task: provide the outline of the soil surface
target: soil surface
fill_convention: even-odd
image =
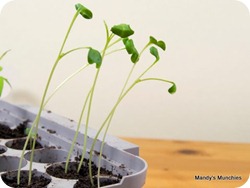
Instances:
[[[4,149],[0,149],[0,154],[7,152],[4,150]]]
[[[27,136],[25,134],[25,129],[27,125],[27,122],[23,122],[23,123],[19,125],[14,129],[10,129],[9,126],[3,123],[0,123],[0,138],[6,139],[19,138]]]
[[[23,172],[21,172],[20,185],[17,185],[17,172],[10,172],[2,175],[2,179],[8,186],[18,188],[43,188],[51,182],[51,180],[43,176],[37,176],[33,171],[32,176],[31,184],[28,187],[28,174],[25,170],[24,174]]]
[[[18,140],[13,140],[12,144],[9,146],[10,148],[19,150],[23,150],[24,144],[25,146],[26,139],[16,139]],[[32,149],[33,139],[31,143],[31,139],[30,139],[26,148],[26,150],[30,150]],[[35,149],[40,149],[44,147],[37,141],[36,140]]]
[[[51,165],[51,166],[47,168],[46,172],[52,176],[59,178],[66,179],[77,179],[83,176],[88,176],[88,168],[86,164],[86,162],[84,162],[84,166],[83,164],[79,172],[79,174],[77,171],[79,162],[70,162],[69,165],[67,173],[65,173],[65,162],[62,163]]]
[[[96,188],[98,187],[97,184],[97,178],[94,178],[94,187],[92,185],[90,181],[89,177],[81,177],[76,183],[73,188]],[[111,185],[114,184],[119,183],[120,180],[118,179],[104,179],[106,180],[102,180],[100,183],[101,188],[102,187],[107,185]]]
[[[66,179],[78,179],[78,181],[74,186],[74,188],[97,188],[97,186],[93,187],[90,181],[88,165],[88,163],[86,159],[83,164],[78,174],[77,170],[79,162],[70,162],[67,174],[65,172],[65,161],[64,163],[60,163],[60,165],[56,164],[52,165],[48,168],[47,168],[46,172],[52,176],[59,178]],[[101,175],[105,176],[106,177],[113,177],[115,178],[108,179],[108,178],[102,181],[101,182],[101,186],[109,185],[114,184],[119,182],[122,177],[118,177],[111,174],[113,173],[104,169],[101,169]],[[98,168],[93,164],[92,165],[92,169],[93,175],[96,175],[97,173]],[[97,185],[97,180],[95,177],[94,180],[95,185]]]
[[[0,154],[1,154],[6,152],[5,149],[0,149]]]

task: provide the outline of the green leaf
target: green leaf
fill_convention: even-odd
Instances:
[[[175,83],[173,83],[173,84],[168,90],[168,91],[170,94],[174,94],[175,93],[177,89]]]
[[[131,61],[134,63],[138,62],[139,60],[139,53],[133,53],[131,57]]]
[[[109,36],[109,31],[107,23],[104,21],[104,24],[106,32],[106,37],[108,40]]]
[[[0,66],[0,72],[4,69],[2,68],[4,67]]]
[[[0,76],[0,97],[1,97],[4,85],[4,78]]]
[[[4,59],[2,58],[11,50],[9,50],[5,51],[0,57],[0,60]]]
[[[154,44],[159,47],[163,50],[165,51],[166,49],[166,45],[164,41],[157,41],[154,37],[150,36],[150,43],[153,44]]]
[[[90,48],[88,54],[88,62],[89,64],[93,64],[96,63],[96,68],[100,68],[100,67],[102,63],[102,58],[100,52],[92,48]]]
[[[134,32],[130,27],[128,24],[118,24],[120,25],[116,25],[111,28],[112,33],[121,37],[122,38],[126,38],[134,34]]]
[[[164,41],[158,41],[157,44],[161,49],[165,51],[166,49],[166,45]]]
[[[9,81],[7,80],[9,79],[4,78],[4,81],[10,86],[8,87],[12,87]]]
[[[134,45],[134,43],[132,39],[124,38],[123,41],[124,44],[127,52],[129,53],[127,54],[132,54],[131,57],[131,61],[134,63],[138,62],[139,58],[139,54],[137,50]]]
[[[75,5],[76,10],[85,18],[87,19],[91,19],[93,16],[92,12],[87,8],[81,4],[79,3]]]
[[[135,49],[134,43],[132,39],[125,38],[124,40],[123,38],[123,42],[125,46],[126,50],[128,53],[128,54],[132,54],[136,52],[137,52],[136,47]]]
[[[157,41],[154,37],[150,36],[150,43],[153,44],[157,44]]]
[[[152,46],[150,49],[150,53],[154,56],[155,56],[156,60],[158,61],[160,59],[159,54],[157,48],[156,48]]]
[[[7,81],[9,80],[1,76],[0,77],[0,97],[1,97],[4,86],[4,83],[7,83],[11,88],[11,85],[9,81]]]

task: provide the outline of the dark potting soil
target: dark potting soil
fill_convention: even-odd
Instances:
[[[88,176],[89,173],[88,168],[87,161],[85,160],[78,174],[78,171],[77,173],[78,165],[80,163],[76,162],[70,162],[69,165],[67,173],[65,173],[65,162],[58,164],[51,165],[51,166],[47,168],[46,172],[52,176],[59,178],[66,179],[78,179],[81,177]],[[95,171],[98,169],[93,165],[92,168]]]
[[[42,188],[49,184],[51,181],[51,179],[49,179],[41,175],[39,176],[32,172],[32,176],[31,183],[28,187],[28,172],[22,173],[22,170],[21,172],[20,185],[17,185],[17,172],[10,172],[2,175],[2,179],[4,182],[6,184],[11,187],[20,188]]]
[[[52,165],[48,168],[47,168],[46,172],[52,176],[59,178],[66,179],[78,179],[77,183],[74,186],[74,188],[97,188],[97,186],[93,187],[90,181],[89,173],[88,164],[87,160],[85,160],[78,174],[77,170],[79,162],[70,162],[67,174],[65,174],[65,163],[61,163],[61,165],[56,164]],[[121,177],[117,177],[101,181],[101,186],[109,185],[117,183],[119,183],[120,179],[123,177],[119,176]],[[114,175],[111,174],[113,173],[102,168],[101,171],[101,175],[104,176],[110,176],[114,177]],[[92,169],[93,175],[96,175],[98,170],[98,168],[92,162]],[[94,182],[96,186],[97,184],[97,178],[94,178]]]
[[[13,140],[12,144],[9,146],[9,147],[13,149],[22,150],[25,144],[26,140],[27,139],[16,139],[18,140]],[[32,148],[33,140],[30,139],[26,148],[26,150],[31,150]],[[44,147],[37,141],[36,140],[35,149],[40,149]]]
[[[81,177],[82,176],[87,176],[88,174],[88,167],[83,165],[78,174],[77,172],[78,164],[80,163],[75,162],[71,162],[69,163],[69,167],[67,173],[65,173],[65,162],[62,163],[58,164],[56,164],[52,165],[46,169],[46,172],[52,176],[59,178],[66,179],[77,179]]]
[[[0,154],[5,153],[5,150],[4,149],[0,149]]]
[[[25,129],[27,125],[27,121],[24,122],[16,127],[15,129],[11,129],[9,126],[4,123],[0,123],[0,138],[6,139],[17,138],[25,137],[26,136],[25,133]]]
[[[76,183],[73,188],[95,188],[99,187],[97,185],[97,178],[94,178],[94,184],[95,186],[93,187],[90,181],[89,177],[81,177]],[[110,179],[112,178],[108,179],[108,178],[104,180],[101,180],[100,185],[102,187],[108,185],[110,185],[115,184],[120,182],[120,180],[118,179]]]

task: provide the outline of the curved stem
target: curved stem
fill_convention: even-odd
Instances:
[[[107,122],[109,118],[110,117],[111,117],[113,112],[120,102],[124,96],[123,95],[124,92],[130,78],[134,70],[136,65],[138,65],[136,64],[138,63],[134,64],[132,68],[126,81],[121,93],[116,103],[107,117],[104,121],[100,128],[99,129],[94,139],[94,141],[91,147],[92,149],[90,150],[93,150],[94,145],[96,144],[96,140],[101,132],[103,128]],[[156,61],[146,69],[136,80],[129,88],[126,92],[128,92],[128,90],[131,90],[138,80],[145,74],[155,65]],[[140,53],[140,57],[144,51],[149,47],[150,43],[149,43],[146,45],[145,46]]]
[[[100,128],[95,138],[91,148],[93,148],[94,147],[92,146],[96,144],[96,140],[104,127],[105,127],[106,122],[107,124],[107,128],[106,126],[105,132],[103,137],[101,146],[100,150],[99,154],[100,153],[98,161],[98,172],[97,176],[98,180],[97,179],[98,184],[98,188],[100,187],[100,172],[101,160],[104,146],[107,133],[114,115],[116,108],[121,101],[122,96],[127,86],[128,82],[129,81],[137,63],[135,63],[132,68],[128,76],[121,92],[118,98],[116,107],[115,108],[111,110],[111,112],[106,119]],[[137,81],[138,80],[152,68],[158,60],[156,60],[153,64],[148,67],[137,79],[134,83],[135,85]],[[149,47],[151,43],[149,43],[151,42],[147,43],[140,53],[139,57],[140,56],[141,56],[144,51]],[[90,160],[92,160],[92,153],[90,153]],[[131,89],[134,87],[133,85]],[[107,122],[108,121],[108,124]],[[91,150],[92,152],[92,149]]]
[[[88,108],[86,122],[86,129],[84,130],[88,129],[89,125],[89,123],[91,111],[92,104],[94,92],[96,84],[100,70],[100,69],[101,68],[97,69],[94,81],[90,91],[91,91],[90,94],[90,96]],[[82,153],[82,156],[80,162],[78,166],[77,172],[79,172],[83,163],[84,158],[85,154],[86,153]],[[84,152],[85,148],[85,144],[86,146],[85,140],[87,139],[84,139],[83,150]],[[87,135],[84,135],[85,138],[87,138]]]
[[[45,107],[52,97],[56,94],[59,89],[69,81],[75,76],[83,70],[88,66],[90,65],[88,64],[85,65],[81,67],[76,71],[60,83],[56,88],[50,95],[44,103],[44,106],[42,107]]]
[[[103,151],[104,146],[106,137],[113,117],[115,112],[116,108],[121,101],[128,93],[135,85],[141,82],[148,81],[160,81],[169,83],[174,84],[175,84],[174,82],[167,80],[159,78],[147,78],[143,79],[137,79],[134,83],[125,93],[125,94],[120,97],[117,104],[115,105],[115,109],[114,107],[112,111],[109,115],[108,118],[109,120],[106,128],[104,134],[101,146],[100,152],[99,152],[100,154],[98,162],[98,188],[100,187],[100,183],[99,185],[100,179],[99,181],[100,175],[100,170],[101,158]]]
[[[159,60],[157,60],[152,64],[143,72],[142,72],[138,78],[139,79],[145,75],[152,67],[153,69],[153,66],[155,66],[157,61]]]
[[[11,52],[11,49],[10,49],[6,51],[1,55],[0,54],[0,59],[1,61],[4,57],[4,55],[5,57],[10,50]]]
[[[77,47],[79,48],[75,48],[68,51],[62,54],[61,53],[61,58],[75,51],[81,50],[84,49],[89,49],[92,47]]]
[[[136,84],[138,82],[134,82],[123,94],[118,100],[115,105],[114,105],[112,109],[106,118],[97,132],[94,138],[93,142],[91,146],[90,151],[93,151],[94,149],[94,147],[101,132],[105,125],[108,121],[109,119],[112,115],[116,109],[119,104],[122,100],[128,93]],[[90,157],[89,160],[92,160],[92,153],[90,153]]]
[[[144,78],[146,79],[142,79],[138,80],[138,82],[151,81],[159,81],[173,84],[174,86],[175,83],[171,81],[165,79],[157,78]]]
[[[22,153],[19,163],[18,173],[17,178],[17,183],[19,186],[20,182],[20,176],[22,163],[24,156],[25,150],[27,146],[29,139],[30,139],[33,128],[35,127],[35,133],[36,135],[38,131],[38,127],[40,119],[40,118],[43,108],[45,100],[49,86],[56,68],[61,58],[61,55],[70,32],[73,26],[75,21],[79,14],[79,12],[77,11],[74,16],[67,31],[66,35],[63,41],[62,45],[60,49],[56,60],[52,68],[48,79],[47,82],[42,98],[39,110],[35,120],[31,128],[25,143]],[[34,150],[37,136],[35,136],[34,139],[31,155],[29,170],[29,179],[28,184],[29,186],[31,182],[32,170],[32,163],[34,155]]]
[[[105,134],[104,134],[101,146],[99,159],[98,160],[98,172],[97,176],[98,180],[97,179],[98,187],[99,188],[100,186],[100,171],[101,161],[103,150],[104,145],[107,132],[107,130],[106,128]],[[118,102],[119,100],[122,96],[123,92],[124,94],[124,90],[125,90],[130,79],[135,68],[136,64],[133,64],[133,65],[126,80],[121,92],[118,98]],[[107,127],[111,126],[110,125],[115,112],[115,110],[110,116]]]
[[[106,54],[106,56],[114,53],[120,51],[127,49],[125,48],[121,48],[119,49],[118,49],[111,51]]]
[[[83,150],[81,158],[77,171],[78,172],[80,171],[83,161],[84,160],[87,147],[87,136],[89,124],[90,115],[91,111],[92,102],[95,88],[99,73],[101,68],[99,68],[96,73],[96,75],[91,89],[89,94],[90,96],[89,104],[88,109],[85,128],[84,142],[83,146]],[[114,36],[112,33],[109,37],[109,32],[108,27],[105,21],[104,23],[106,31],[106,36],[107,40],[104,48],[102,52],[102,62],[103,60],[109,43]],[[92,172],[90,175],[90,178],[92,186],[94,186],[93,178],[92,177]],[[90,171],[92,171],[91,166],[90,164],[89,167]],[[90,163],[91,165],[91,162]]]
[[[109,45],[108,48],[112,47],[114,45],[122,40],[122,38],[120,38],[118,39]]]
[[[139,55],[139,58],[144,52],[151,44],[149,41],[142,50]]]
[[[67,158],[65,168],[65,173],[67,173],[69,163],[70,159],[71,156],[76,142],[79,132],[81,125],[81,124],[83,117],[84,112],[88,101],[91,93],[92,93],[92,88],[88,93],[88,95],[87,95],[85,100],[83,106],[80,116],[78,123],[78,125],[75,133],[74,138],[71,145]],[[88,126],[85,126],[85,136],[87,132],[87,131],[86,127]],[[86,151],[86,143],[84,149],[85,152],[82,153],[85,153]],[[86,136],[83,138],[87,138]]]
[[[107,38],[106,43],[102,52],[102,62],[105,56],[106,52],[106,51],[108,48],[108,46],[110,42],[114,36],[114,34],[110,34],[108,37],[109,30],[108,32],[108,28],[105,22],[104,21],[106,30]],[[88,162],[89,168],[89,172],[90,180],[93,187],[94,185],[92,169],[92,165],[91,164],[92,160],[89,160],[89,164]],[[93,89],[91,96],[93,96],[95,86],[97,78],[98,75],[101,68],[101,66],[98,70],[96,78],[93,85]],[[78,167],[78,171],[79,171],[83,162],[83,154],[80,162],[80,163]],[[90,112],[91,101],[92,99],[90,98],[89,109],[88,113],[89,112]],[[88,122],[88,117],[87,115],[86,128],[88,128],[87,124]],[[91,154],[93,150],[90,150],[90,156]],[[86,137],[88,136],[86,135],[85,135]]]

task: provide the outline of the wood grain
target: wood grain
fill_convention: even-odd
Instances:
[[[148,165],[149,165],[146,184],[145,184],[144,188],[217,188],[235,188],[243,185],[248,179],[250,172],[250,144],[220,143],[199,142],[181,141],[155,140],[149,139],[125,138],[125,140],[132,142],[140,146],[140,156],[147,161]],[[195,176],[214,176],[215,180],[195,180]],[[233,177],[233,180],[219,180],[217,176],[228,176]]]

